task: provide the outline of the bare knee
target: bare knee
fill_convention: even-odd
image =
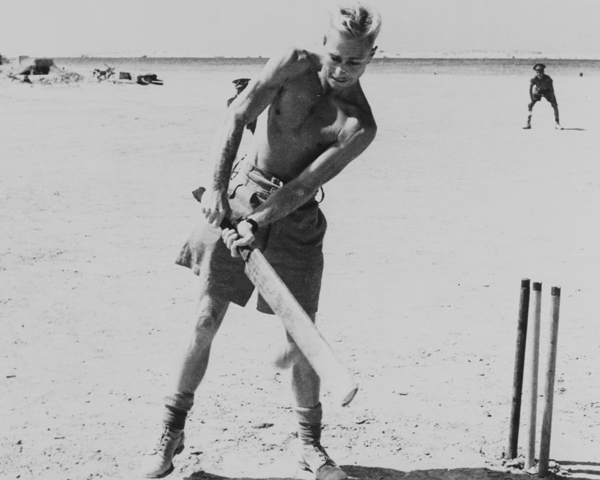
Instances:
[[[294,340],[290,334],[286,331],[286,336],[288,344],[290,349],[297,349],[297,346]],[[313,323],[314,324],[316,324],[316,313],[311,313],[313,314],[308,314],[309,317]]]
[[[196,312],[195,335],[196,339],[201,338],[212,340],[216,334],[222,322],[228,307],[229,302],[221,299],[212,297],[204,294],[200,298],[197,305]]]
[[[292,368],[292,391],[298,406],[312,406],[319,403],[320,389],[320,379],[316,372],[305,357],[302,354]]]

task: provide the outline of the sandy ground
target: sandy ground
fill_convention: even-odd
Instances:
[[[563,287],[551,456],[576,477],[600,478],[600,348],[597,335],[600,258],[598,218],[600,199],[600,94],[595,76],[554,78],[565,131],[554,131],[550,105],[537,105],[532,131],[524,131],[529,71],[522,76],[403,75],[368,72],[363,82],[379,124],[379,136],[369,150],[328,186],[322,207],[329,221],[320,329],[359,380],[361,390],[350,407],[341,408],[325,393],[324,445],[353,478],[507,479],[520,473],[505,473],[501,458],[507,444],[520,278],[544,282],[542,370],[545,363],[551,285]],[[209,145],[231,91],[231,79],[255,72],[233,67],[200,75],[190,71],[160,72],[165,86],[98,84],[31,86],[0,82],[0,243],[0,311],[3,333],[0,337],[0,479],[135,479],[141,455],[158,436],[162,399],[190,331],[197,279],[172,262],[200,212],[190,193],[207,177]],[[284,332],[277,318],[233,306],[214,346],[212,362],[189,423],[186,447],[170,479],[297,478],[293,457],[294,429],[287,374],[271,368],[269,352],[282,341]],[[522,425],[520,447],[522,454],[526,428]]]

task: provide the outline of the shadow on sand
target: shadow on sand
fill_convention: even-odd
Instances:
[[[586,475],[586,478],[593,478],[595,477],[600,478],[600,463],[596,462],[580,461],[571,461],[566,460],[562,461],[557,461],[557,463],[568,470],[570,474],[575,476],[580,475]]]
[[[562,131],[585,131],[585,129],[584,128],[570,127],[572,128],[564,127],[563,126]]]
[[[416,470],[407,472],[386,468],[341,465],[351,480],[468,480],[523,480],[524,473],[512,473],[484,468],[467,468],[445,469]],[[250,478],[238,478],[215,475],[202,471],[198,471],[185,478],[185,480],[257,480]],[[571,469],[570,474],[567,478],[571,480],[578,480],[576,474],[599,474],[600,470],[591,469],[587,470]],[[584,462],[566,462],[559,462],[563,465],[590,466],[600,466],[596,463]],[[550,479],[563,478],[559,475],[551,474],[546,478]],[[289,479],[273,477],[260,480],[287,480]],[[583,477],[587,480],[591,477]]]

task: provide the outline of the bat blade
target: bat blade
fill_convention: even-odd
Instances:
[[[310,318],[259,250],[253,249],[246,259],[245,272],[272,310],[281,320],[287,331],[322,381],[325,387],[342,406],[346,406],[352,401],[358,390],[358,386],[349,370],[342,364]]]

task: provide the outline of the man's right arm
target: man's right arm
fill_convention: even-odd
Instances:
[[[534,99],[534,94],[533,96],[534,90],[535,85],[533,81],[533,79],[530,83],[529,93],[531,101],[535,100]]]
[[[252,122],[273,102],[277,95],[288,79],[307,69],[310,61],[301,50],[290,49],[283,55],[277,56],[269,60],[258,77],[252,80],[244,91],[239,94],[228,108],[225,121],[217,133],[211,155],[214,160],[213,176],[202,207],[202,211],[209,222],[218,226],[222,220],[229,212],[227,193],[232,166],[237,154],[245,126]]]

